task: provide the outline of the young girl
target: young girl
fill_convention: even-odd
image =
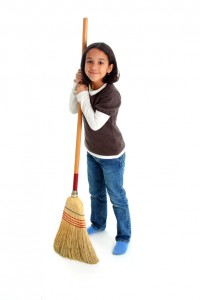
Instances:
[[[89,235],[100,232],[105,230],[107,217],[107,193],[112,204],[117,223],[117,228],[116,243],[112,253],[116,255],[124,254],[127,250],[131,235],[131,224],[128,203],[125,190],[123,187],[123,179],[125,164],[125,143],[122,135],[116,124],[118,111],[121,104],[121,98],[120,94],[113,83],[117,82],[119,78],[118,68],[115,56],[111,48],[106,43],[93,43],[87,47],[83,54],[81,62],[81,68],[76,75],[70,99],[69,108],[72,113],[77,113],[79,102],[82,109],[85,132],[85,143],[87,150],[87,163],[89,190],[91,197],[91,226],[87,228]]]

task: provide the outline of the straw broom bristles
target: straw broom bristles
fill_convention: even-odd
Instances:
[[[84,217],[84,211],[82,201],[76,196],[72,196],[67,199],[65,208],[64,209],[62,218],[60,226],[54,241],[54,250],[60,255],[67,258],[76,260],[84,262],[90,264],[95,264],[99,261],[89,238]]]

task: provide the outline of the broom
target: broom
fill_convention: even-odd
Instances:
[[[78,106],[78,111],[77,130],[76,139],[75,160],[74,167],[73,188],[72,192],[71,197],[67,198],[63,213],[62,219],[56,236],[54,242],[54,250],[60,255],[67,258],[80,261],[85,262],[89,264],[94,264],[99,261],[94,250],[92,245],[86,228],[86,224],[84,214],[84,210],[82,202],[78,196],[78,175],[80,155],[81,134],[82,128],[82,114],[80,104]],[[87,44],[87,37],[88,19],[83,17],[82,49],[82,54]]]

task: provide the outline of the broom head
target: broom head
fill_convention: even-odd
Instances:
[[[54,242],[54,250],[60,255],[67,258],[84,262],[90,264],[94,264],[99,261],[94,250],[92,245],[86,228],[86,224],[84,216],[84,211],[82,202],[78,196],[72,196],[67,199],[66,204],[63,213],[62,219],[56,236]]]

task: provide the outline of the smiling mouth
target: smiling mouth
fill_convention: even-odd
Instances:
[[[91,75],[98,75],[98,73],[90,72],[88,73]]]

